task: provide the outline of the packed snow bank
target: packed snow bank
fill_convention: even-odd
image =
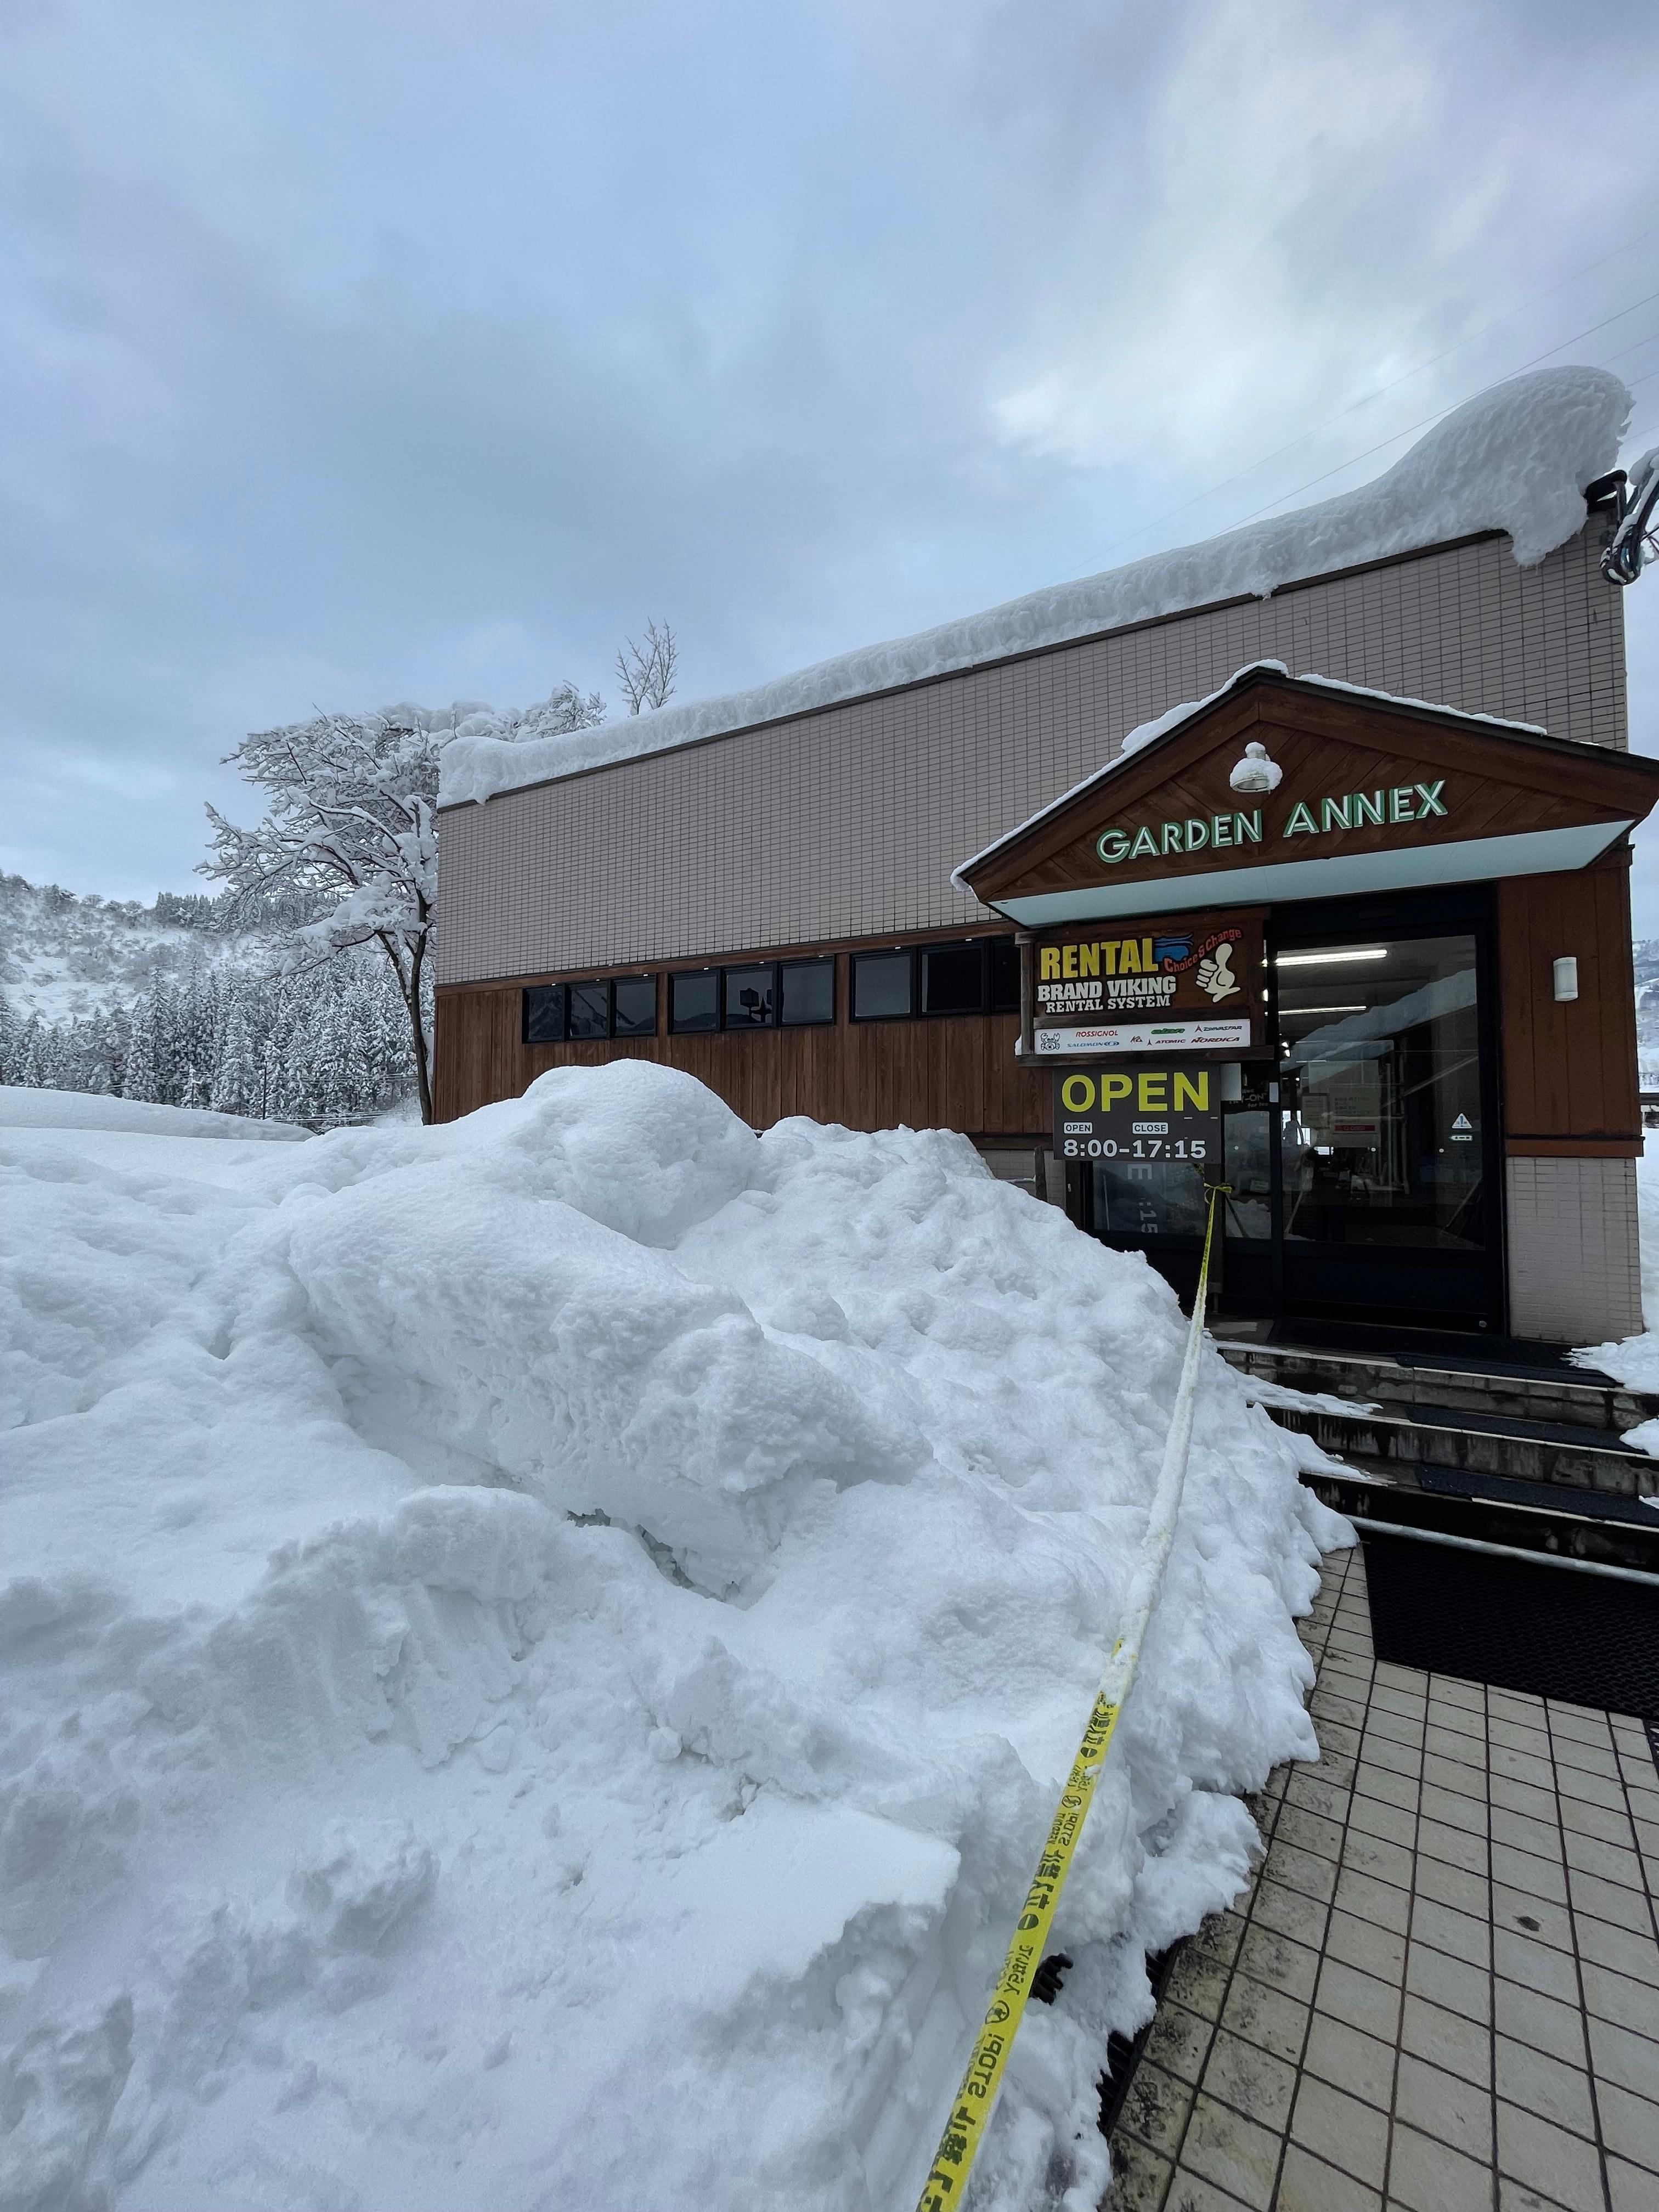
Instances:
[[[100,1131],[149,1135],[270,1140],[308,1139],[312,1132],[293,1124],[198,1109],[179,1108],[106,1095],[0,1085],[0,1128]]]
[[[1566,367],[1535,371],[1494,387],[1452,412],[1374,482],[1328,501],[1076,581],[1054,586],[911,636],[843,654],[752,690],[555,736],[507,738],[489,709],[464,714],[443,757],[441,805],[485,800],[494,793],[963,669],[979,663],[1244,594],[1266,596],[1285,583],[1492,529],[1508,533],[1519,563],[1534,564],[1584,526],[1583,487],[1613,466],[1632,402],[1625,384],[1604,369]]]
[[[1650,1133],[1636,1166],[1643,1312],[1647,1332],[1626,1340],[1582,1348],[1571,1355],[1577,1363],[1607,1374],[1628,1388],[1659,1395],[1659,1138]],[[1659,1455],[1659,1421],[1650,1421],[1625,1433],[1626,1440]]]
[[[988,1173],[964,1140],[939,1133],[865,1135],[791,1121],[758,1139],[688,1077],[625,1062],[544,1075],[525,1097],[445,1128],[363,1128],[248,1154],[228,1180],[207,1164],[232,1148],[153,1139],[137,1172],[94,1137],[0,1133],[0,2203],[155,2212],[207,2204],[399,2212],[704,2206],[869,2212],[913,2201],[1112,1636],[1157,1473],[1184,1327],[1163,1282]],[[1094,2092],[1107,2033],[1148,2013],[1143,1960],[1243,1881],[1255,1833],[1238,1793],[1316,1744],[1302,1702],[1312,1673],[1291,1622],[1316,1589],[1318,1550],[1346,1533],[1296,1481],[1296,1448],[1207,1353],[1187,1498],[1164,1597],[1055,1932],[1077,1964],[1057,2004],[1032,2010],[975,2187],[980,2207],[1094,2206],[1108,2180]]]

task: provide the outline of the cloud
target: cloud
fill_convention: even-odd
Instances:
[[[1625,112],[1651,98],[1654,60],[1616,26],[1548,7],[1334,8],[1289,0],[1272,26],[1239,0],[1177,0],[1157,10],[1056,5],[629,6],[299,4],[105,3],[15,11],[0,58],[0,252],[14,363],[0,491],[10,866],[116,894],[181,883],[200,851],[200,799],[235,801],[216,763],[244,731],[327,705],[542,696],[558,678],[603,687],[617,638],[651,614],[673,618],[684,642],[684,695],[722,690],[1233,523],[1659,284],[1654,239],[1467,343],[1484,323],[1643,230],[1656,157],[1607,114],[1614,31]],[[1659,368],[1659,314],[1561,356]],[[1451,358],[1311,437],[1309,424],[1449,346]],[[1395,458],[1398,442],[1319,487],[1337,490]]]

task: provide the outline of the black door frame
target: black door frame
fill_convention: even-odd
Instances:
[[[1267,1240],[1223,1243],[1220,1297],[1224,1310],[1268,1320],[1328,1318],[1360,1326],[1443,1329],[1490,1341],[1507,1334],[1506,1201],[1499,1041],[1496,900],[1492,884],[1469,884],[1340,900],[1283,902],[1269,909],[1266,923],[1268,1051],[1243,1056],[1247,1068],[1271,1060],[1268,1115],[1271,1229]],[[1334,944],[1382,935],[1390,939],[1472,934],[1476,946],[1483,1190],[1486,1243],[1479,1311],[1425,1315],[1420,1305],[1297,1299],[1286,1282],[1277,969],[1273,955],[1299,942]],[[1095,1229],[1092,1175],[1084,1176],[1082,1224],[1116,1250],[1140,1251],[1188,1304],[1196,1285],[1201,1241],[1195,1237],[1140,1237],[1102,1232]],[[1351,1248],[1334,1246],[1307,1255],[1335,1273],[1354,1261]]]
[[[1347,1266],[1376,1275],[1411,1267],[1410,1261],[1360,1261],[1349,1246],[1310,1247],[1291,1255],[1304,1279],[1325,1270],[1328,1286],[1302,1294],[1286,1262],[1281,1108],[1272,1109],[1269,1124],[1273,1186],[1275,1317],[1332,1318],[1360,1325],[1399,1325],[1466,1334],[1491,1340],[1507,1334],[1504,1163],[1495,894],[1490,884],[1470,884],[1342,901],[1297,902],[1273,908],[1266,924],[1270,1025],[1278,1038],[1278,976],[1274,957],[1280,949],[1381,937],[1390,942],[1451,934],[1471,934],[1475,944],[1483,1215],[1486,1232],[1484,1263],[1478,1271],[1479,1301],[1466,1310],[1332,1297],[1328,1283]],[[1433,1272],[1431,1255],[1425,1250],[1413,1272]]]

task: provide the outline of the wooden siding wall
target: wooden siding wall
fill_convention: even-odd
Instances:
[[[659,978],[658,1033],[653,1037],[533,1048],[522,1043],[520,984],[441,986],[437,995],[434,1081],[437,1118],[447,1121],[523,1091],[547,1067],[638,1056],[682,1068],[702,1080],[755,1128],[797,1113],[857,1128],[950,1127],[991,1141],[1043,1144],[1049,1122],[1048,1071],[1020,1070],[1014,1058],[1017,1015],[946,1016],[888,1022],[850,1024],[848,957],[837,955],[836,1024],[793,1030],[667,1035],[665,974]],[[1630,928],[1629,854],[1620,850],[1584,871],[1504,880],[1498,885],[1498,959],[1506,1151],[1510,1156],[1633,1157],[1641,1148]],[[1553,1000],[1552,963],[1563,953],[1578,957],[1580,997],[1574,1002]]]
[[[497,1099],[520,1096],[538,1074],[560,1065],[600,1065],[612,1059],[642,1058],[684,1069],[709,1086],[753,1127],[763,1128],[793,1114],[857,1128],[949,1127],[986,1139],[1033,1145],[1048,1141],[1048,1071],[1021,1070],[1015,1060],[1018,1015],[961,1015],[854,1024],[848,1021],[848,957],[837,959],[836,1023],[788,1030],[666,1034],[666,976],[659,978],[657,1036],[600,1042],[527,1047],[522,1042],[520,985],[441,987],[436,1000],[435,1109],[438,1120],[449,1121]]]
[[[1506,1151],[1511,1156],[1633,1157],[1642,1146],[1634,1022],[1628,850],[1620,850],[1583,871],[1504,880],[1498,886],[1498,947]],[[1579,998],[1559,1003],[1553,997],[1553,962],[1569,953],[1578,959]]]

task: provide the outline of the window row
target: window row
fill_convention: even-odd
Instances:
[[[1004,937],[850,956],[851,1018],[854,1022],[1017,1011],[1019,1004],[1018,959],[1013,939]],[[823,957],[672,972],[668,975],[668,1029],[675,1034],[834,1024],[836,1018],[835,958]],[[657,977],[648,975],[530,987],[523,992],[523,1039],[529,1045],[654,1035],[657,1020]]]
[[[835,959],[829,957],[743,964],[670,975],[669,1029],[675,1033],[832,1024],[836,1018]]]
[[[525,1044],[548,1044],[568,1041],[592,1041],[654,1035],[657,1024],[657,978],[653,974],[531,987],[523,991],[522,1028]]]
[[[852,1019],[858,1021],[933,1015],[1017,1012],[1019,1005],[1018,951],[1012,938],[996,938],[884,952],[859,953],[851,957]]]

